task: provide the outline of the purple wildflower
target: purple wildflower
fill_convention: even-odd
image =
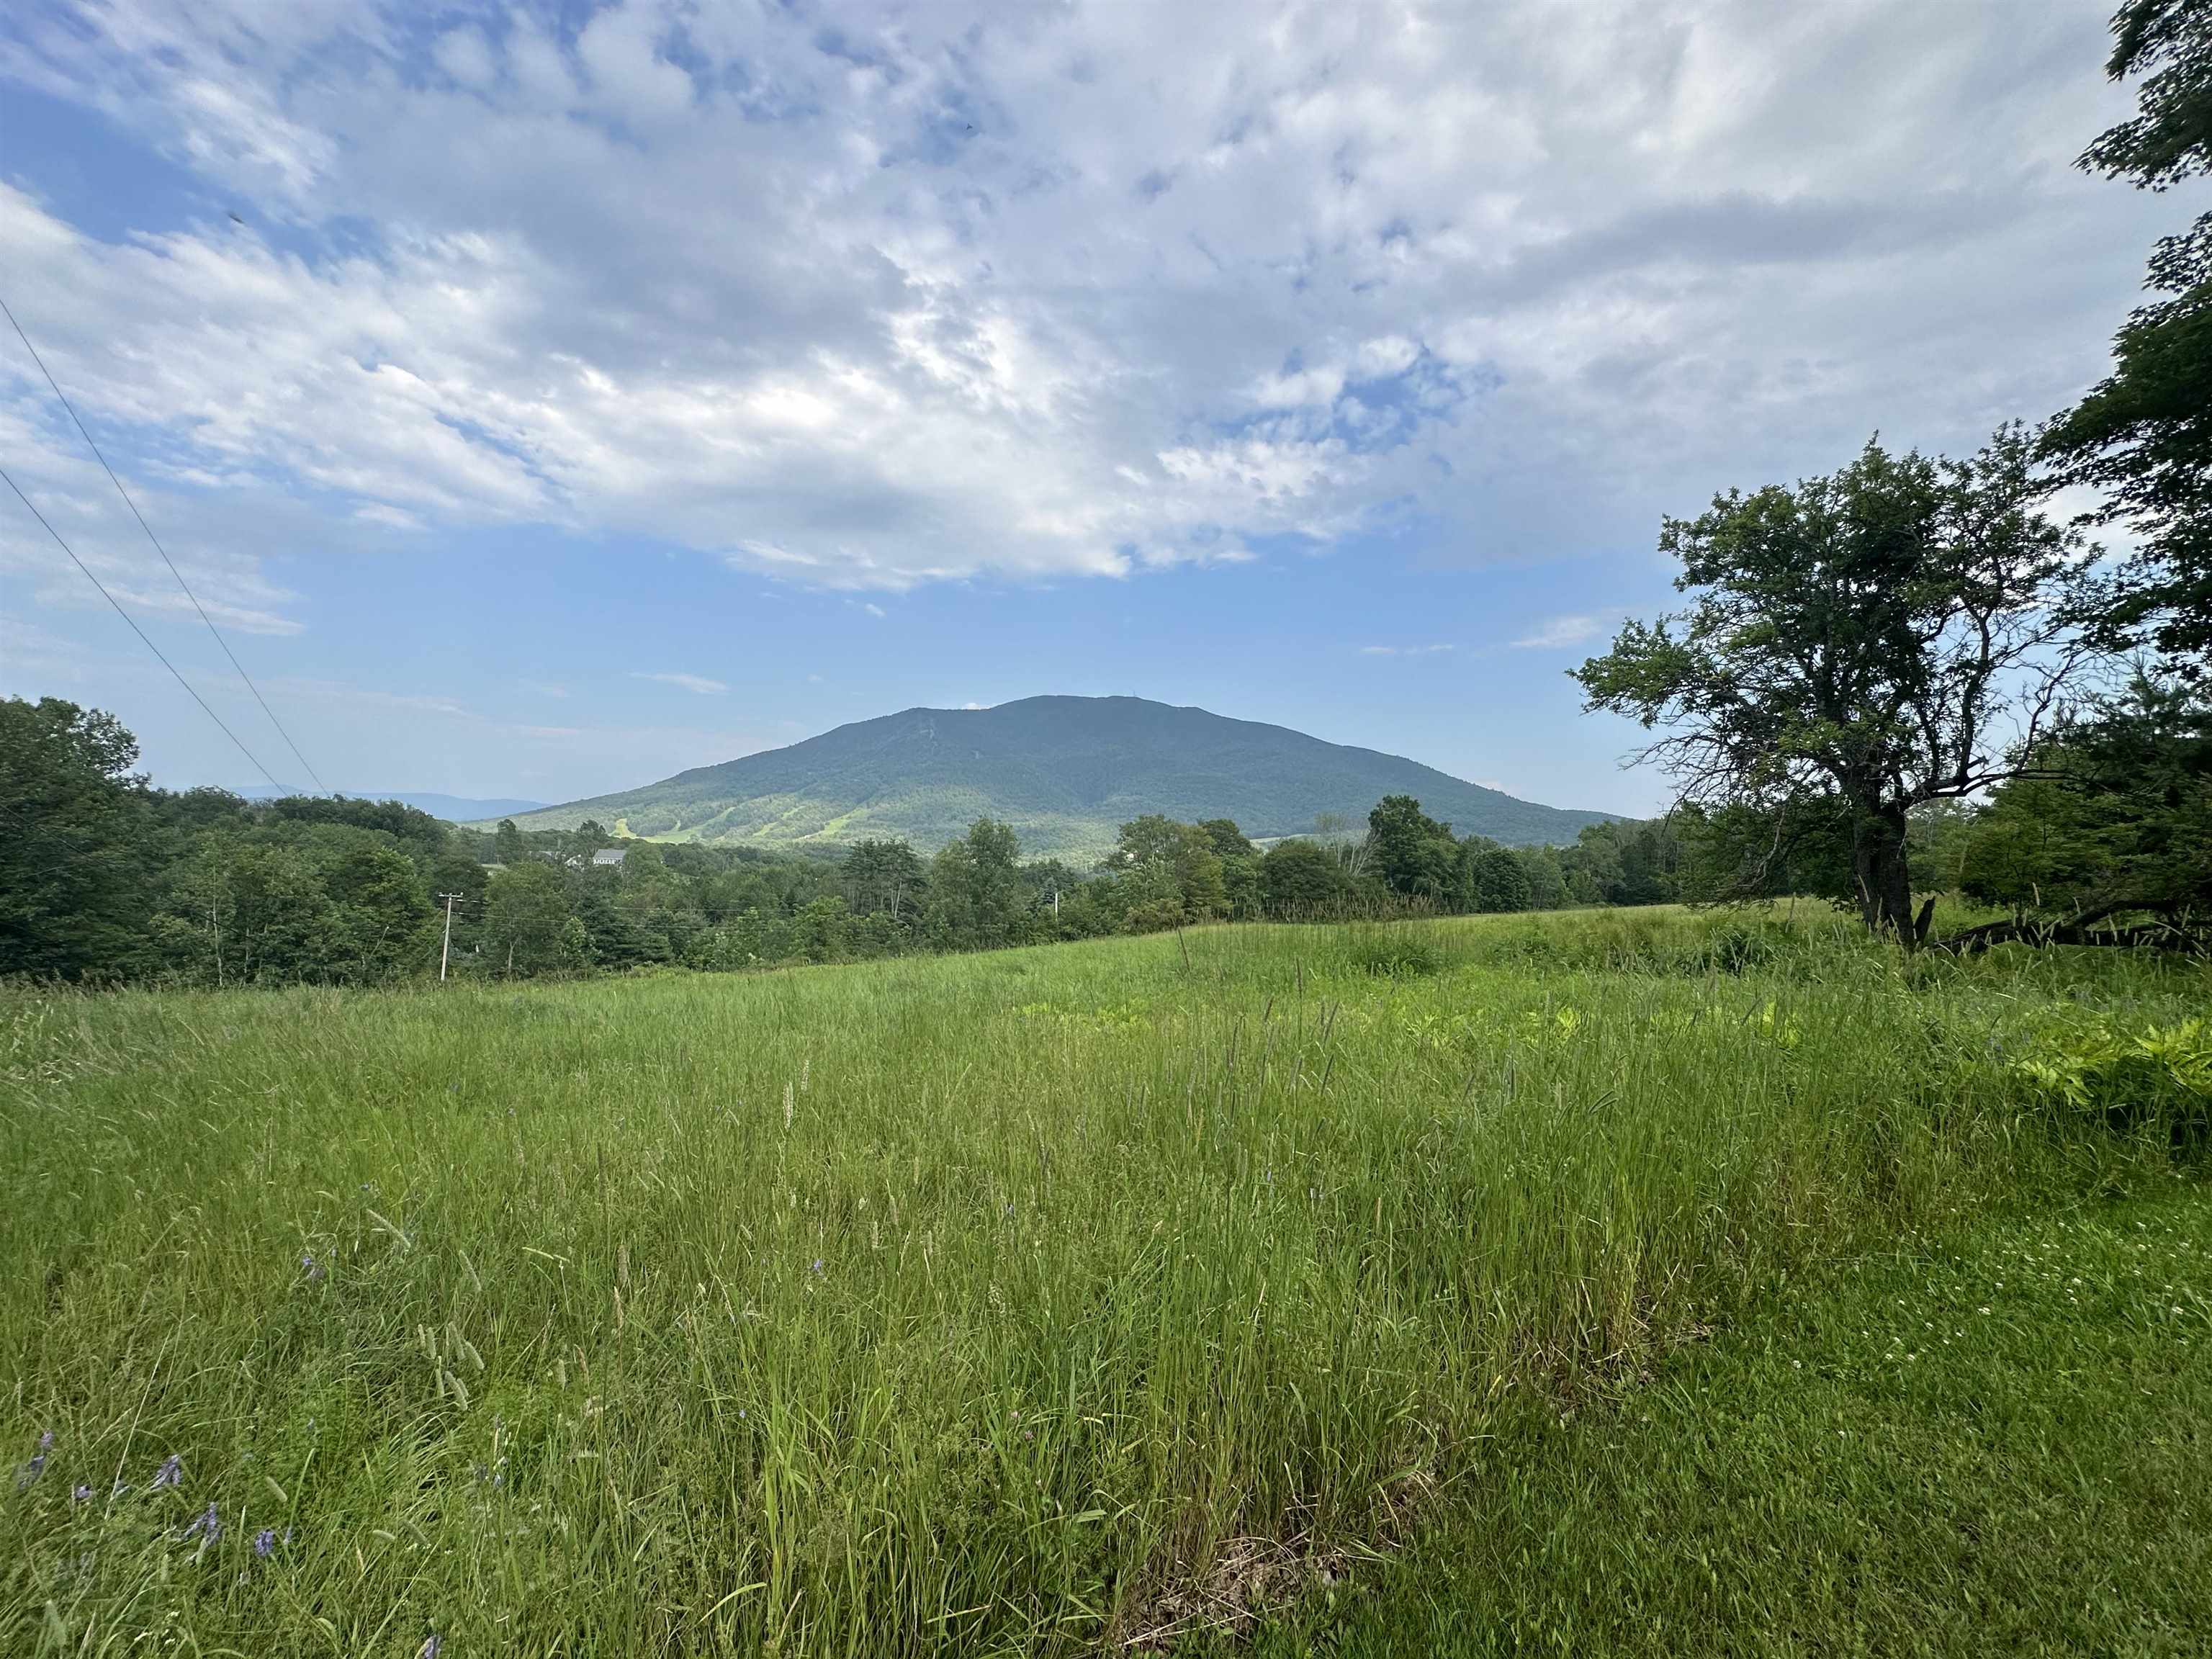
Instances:
[[[47,1461],[47,1456],[54,1443],[55,1436],[52,1429],[41,1432],[34,1455],[19,1469],[17,1481],[18,1490],[29,1486],[41,1476]]]
[[[301,1256],[301,1271],[309,1283],[319,1283],[325,1277],[325,1271],[310,1252]]]
[[[71,1498],[73,1504],[81,1504],[90,1500],[93,1496],[93,1489],[87,1484],[79,1484],[72,1489]]]
[[[811,1271],[818,1275],[823,1272],[823,1263],[822,1259],[817,1258],[811,1262]]]
[[[181,1462],[179,1455],[172,1454],[162,1462],[153,1479],[150,1486],[155,1490],[178,1488],[181,1480]]]
[[[276,1533],[273,1528],[264,1528],[257,1534],[252,1541],[253,1552],[257,1557],[264,1559],[272,1554],[276,1546]]]
[[[418,1650],[417,1659],[437,1659],[443,1648],[443,1636],[434,1632],[424,1641]]]
[[[212,1499],[204,1511],[185,1528],[183,1538],[188,1540],[198,1534],[204,1534],[205,1543],[211,1544],[220,1538],[222,1528],[217,1505]]]

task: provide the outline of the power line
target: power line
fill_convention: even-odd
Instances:
[[[284,788],[174,666],[35,506],[4,468],[0,466],[0,477],[127,624],[252,765],[278,790]]]
[[[73,405],[61,388],[4,300],[0,298],[0,313],[5,315],[74,423],[202,620],[269,720],[319,789],[328,793],[326,787],[285,729],[213,623],[116,474]]]

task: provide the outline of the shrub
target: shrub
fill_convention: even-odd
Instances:
[[[2045,1033],[2030,1053],[2014,1061],[2013,1069],[2047,1101],[2081,1114],[2100,1117],[2116,1133],[2164,1133],[2175,1146],[2202,1141],[2212,1124],[2212,1035],[2200,1018],[2168,1027],[2150,1026],[2132,1033],[2118,1029],[2102,1014]]]

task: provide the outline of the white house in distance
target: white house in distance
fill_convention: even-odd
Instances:
[[[628,848],[624,847],[615,847],[599,849],[592,854],[591,862],[593,866],[620,866],[624,863]]]

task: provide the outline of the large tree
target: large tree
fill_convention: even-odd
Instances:
[[[2185,231],[2160,240],[2149,263],[2147,287],[2163,296],[2132,312],[2115,337],[2113,372],[2046,432],[2044,447],[2075,478],[2103,492],[2107,519],[2125,521],[2144,538],[2142,555],[2131,564],[2129,595],[2111,619],[2123,627],[2147,624],[2152,639],[2188,672],[2201,674],[2212,646],[2212,210]],[[2212,170],[2212,0],[2130,0],[2113,18],[2114,49],[2106,68],[2115,82],[2141,77],[2137,114],[2103,133],[2080,158],[2082,167],[2158,191]]]
[[[915,907],[927,884],[927,866],[905,840],[867,838],[854,844],[844,861],[841,872],[846,897],[853,913],[860,915],[881,911],[898,921],[905,911]]]
[[[12,698],[0,700],[0,973],[71,978],[118,973],[141,940],[147,907],[143,847],[147,802],[143,781],[131,771],[138,755],[134,738],[112,715],[50,697],[33,702]]]
[[[1158,814],[1148,814],[1121,825],[1115,850],[1101,866],[1115,873],[1128,892],[1133,924],[1142,929],[1204,921],[1227,912],[1229,903],[1221,861],[1209,831],[1201,826],[1177,822]]]
[[[528,975],[582,967],[589,958],[586,933],[572,911],[567,881],[559,869],[545,861],[526,860],[496,872],[491,878],[483,936],[488,963],[496,971]]]
[[[1259,851],[1231,818],[1206,820],[1197,826],[1206,834],[1221,867],[1222,881],[1230,915],[1243,921],[1260,914]]]
[[[985,817],[974,820],[965,836],[949,843],[935,856],[929,878],[928,923],[939,945],[953,949],[988,949],[1021,942],[1026,931],[1029,895],[1019,874],[1019,842],[1011,825]]]
[[[1369,815],[1369,839],[1373,868],[1393,894],[1442,902],[1449,896],[1460,871],[1461,852],[1449,825],[1428,817],[1415,797],[1394,793],[1381,799]]]
[[[1850,813],[1854,897],[1868,927],[1917,940],[1906,843],[1907,814],[1923,801],[1970,796],[2021,771],[2092,652],[2078,619],[2095,610],[2093,548],[2039,509],[2047,488],[2032,475],[2030,440],[2016,425],[1966,461],[1889,453],[1876,441],[1834,475],[1721,495],[1697,519],[1666,520],[1659,545],[1681,562],[1676,587],[1696,597],[1686,613],[1626,626],[1609,653],[1574,671],[1591,707],[1625,714],[1668,733],[1641,753],[1674,775],[1684,803],[1777,813]]]
[[[1521,857],[1513,850],[1499,845],[1479,846],[1470,842],[1466,849],[1467,884],[1474,908],[1483,913],[1517,912],[1532,908],[1528,872]]]
[[[1314,840],[1297,838],[1277,842],[1260,860],[1260,885],[1266,914],[1279,920],[1311,920],[1332,918],[1341,910],[1351,892],[1352,880],[1336,851]]]

